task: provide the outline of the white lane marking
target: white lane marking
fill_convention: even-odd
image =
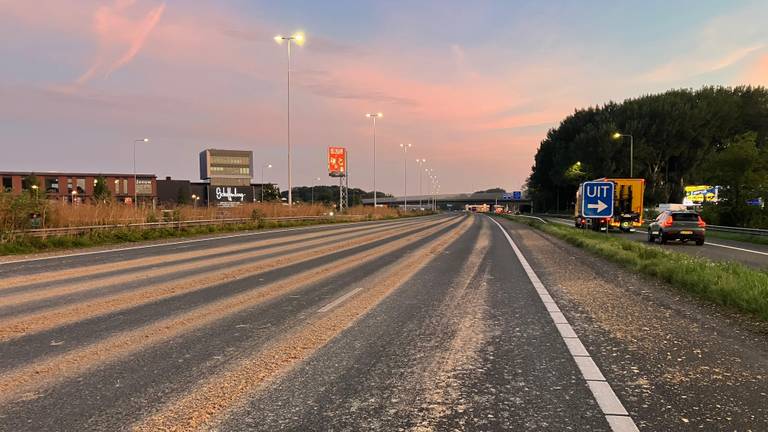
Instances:
[[[615,394],[610,385],[606,381],[590,380],[587,383],[604,414],[609,415],[629,416],[626,410]]]
[[[87,252],[49,256],[45,257],[33,258],[11,261],[0,262],[0,266],[5,265],[49,260],[54,259],[85,256],[115,252],[119,252],[160,247],[180,245],[209,241],[244,237],[306,230],[331,227],[335,227],[340,224],[321,224],[311,226],[295,228],[291,228],[253,232],[215,237],[211,237],[173,242],[111,249]],[[358,224],[365,225],[375,225],[378,221],[372,222],[347,222],[348,225]],[[391,222],[381,224],[385,226],[390,224],[394,225],[401,221]]]
[[[639,432],[639,430],[599,369],[592,359],[575,332],[562,313],[556,312],[549,312],[574,361],[585,379],[594,397],[613,432]],[[550,303],[556,304],[544,286],[539,278],[509,234],[495,219],[489,218],[503,233],[525,271],[529,279],[537,291],[545,306]]]
[[[357,288],[342,296],[318,310],[318,313],[322,313],[327,312],[336,306],[340,304],[358,292],[362,290],[362,288]]]
[[[763,255],[768,256],[768,252],[765,252],[748,249],[731,246],[716,243],[706,242],[705,245],[707,245],[725,248],[741,251],[751,253]]]

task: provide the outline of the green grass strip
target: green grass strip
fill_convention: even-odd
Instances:
[[[516,222],[523,223],[638,272],[655,277],[666,282],[675,287],[709,301],[755,315],[764,320],[768,320],[768,272],[757,270],[735,262],[714,261],[703,258],[695,257],[619,237],[552,224],[544,224],[535,220],[511,216],[504,216]]]

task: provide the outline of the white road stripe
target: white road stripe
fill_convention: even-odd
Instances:
[[[318,310],[318,313],[322,313],[327,312],[340,304],[358,292],[362,290],[362,288],[357,288],[340,297],[334,301],[330,303]]]
[[[638,432],[639,430],[632,419],[591,357],[573,329],[561,312],[549,311],[550,316],[584,378],[613,432]],[[545,306],[549,309],[549,304],[556,304],[521,251],[514,242],[507,231],[494,218],[488,218],[496,224],[505,236]]]
[[[707,241],[705,245],[713,246],[735,250],[751,253],[763,255],[768,256],[768,252],[765,252],[748,249],[731,246],[716,243],[712,243]]]
[[[120,248],[116,248],[96,251],[57,255],[42,257],[0,262],[0,266],[5,265],[41,261],[64,258],[76,257],[135,250],[169,246],[182,245],[201,242],[261,235],[298,231],[331,227],[335,227],[342,224],[319,224],[310,226],[294,228],[289,228],[277,230],[271,230],[252,232],[224,236],[210,237],[180,241]],[[344,223],[350,225],[372,225],[379,221],[371,222],[350,222]],[[395,224],[402,221],[381,224],[384,225]],[[405,219],[403,221],[407,221],[411,219]]]

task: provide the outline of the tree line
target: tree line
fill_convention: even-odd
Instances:
[[[647,207],[662,203],[682,203],[685,185],[720,185],[722,202],[717,206],[705,209],[712,222],[736,225],[767,225],[766,211],[746,204],[747,199],[768,198],[768,91],[763,86],[715,87],[709,86],[697,90],[679,89],[578,110],[564,119],[556,128],[550,129],[538,149],[526,186],[537,211],[572,210],[577,187],[585,180],[606,177],[630,177],[630,134],[633,141],[633,177],[646,179],[645,203]]]

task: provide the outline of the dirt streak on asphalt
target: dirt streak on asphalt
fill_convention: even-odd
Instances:
[[[166,298],[207,288],[229,280],[252,276],[290,264],[299,264],[331,253],[338,252],[361,246],[376,241],[385,240],[403,233],[399,231],[384,235],[378,233],[360,237],[348,236],[354,239],[318,249],[311,249],[312,243],[290,248],[302,251],[254,264],[245,264],[229,268],[225,271],[216,270],[177,279],[172,282],[150,285],[125,293],[120,293],[46,309],[32,313],[0,320],[0,343],[5,341],[108,313],[112,313]],[[264,251],[252,256],[275,253],[287,248],[278,248]],[[66,286],[61,292],[53,288],[49,294],[61,295],[69,292]],[[423,224],[425,228],[445,225],[446,221],[438,223]],[[109,279],[109,283],[117,283]]]
[[[455,412],[464,412],[473,401],[463,399],[461,394],[463,375],[480,366],[479,352],[488,339],[489,331],[486,318],[487,302],[487,271],[479,275],[480,266],[489,249],[490,239],[489,225],[485,223],[478,239],[476,247],[465,263],[454,283],[454,287],[446,298],[438,314],[442,319],[438,328],[454,330],[453,338],[450,343],[437,353],[426,366],[414,371],[416,375],[414,381],[420,384],[422,394],[418,399],[418,410],[409,410],[415,414],[413,432],[434,432],[440,419],[450,415]],[[462,310],[462,314],[455,314],[458,308]],[[409,377],[404,381],[411,381]]]
[[[243,360],[225,371],[208,378],[198,387],[182,398],[171,402],[154,415],[147,418],[134,426],[134,431],[187,431],[215,427],[215,422],[245,402],[248,397],[272,380],[307,358],[372,308],[426,265],[449,244],[470,228],[473,219],[467,217],[460,225],[362,282],[364,290],[325,314],[320,314],[299,328],[277,340],[254,356]]]
[[[282,243],[319,238],[324,239],[338,235],[365,230],[374,230],[380,228],[380,224],[357,228],[341,227],[316,233],[315,232],[305,233],[298,231],[296,233],[271,239],[263,239],[255,236],[251,241],[234,245],[194,251],[174,253],[142,258],[136,258],[118,262],[88,266],[88,273],[94,277],[98,277],[100,273],[107,273],[117,270],[124,270],[153,265],[160,263],[166,264],[188,259],[200,258],[214,254],[225,253],[240,250],[248,247],[278,245]],[[54,282],[68,279],[74,276],[81,276],[83,272],[83,267],[73,268],[74,269],[59,270],[55,274],[43,273],[5,278],[0,278],[0,291],[17,286],[31,284],[38,282]],[[143,278],[143,274],[136,274],[134,279]]]
[[[159,343],[270,300],[275,299],[309,284],[327,279],[338,273],[349,270],[428,236],[442,229],[444,224],[436,226],[370,249],[351,257],[340,259],[328,264],[295,274],[285,279],[248,291],[225,298],[130,331],[120,333],[88,346],[50,357],[9,371],[0,377],[0,406],[16,400],[36,397],[42,389],[68,377],[83,373],[90,369],[124,357],[151,345]],[[452,218],[443,223],[457,224],[456,219]]]
[[[61,285],[55,285],[49,288],[41,288],[1,297],[3,306],[17,305],[89,290],[97,287],[131,282],[137,280],[144,280],[172,273],[195,270],[201,266],[201,261],[197,260],[192,262],[158,268],[140,269],[136,266],[132,266],[136,271],[111,277],[107,275],[93,279]],[[351,238],[359,238],[360,233],[348,233],[343,232],[339,234],[331,234],[318,239],[307,241],[299,245],[293,244],[207,259],[203,262],[205,266],[214,266],[248,258],[256,258],[270,254],[294,250],[305,250],[309,247],[328,242],[329,238],[340,240]],[[189,258],[204,258],[222,251],[215,249],[196,252],[192,255],[166,260],[155,258],[154,264],[161,263],[166,264]],[[391,230],[390,227],[369,229],[367,232],[373,233]],[[256,245],[268,247],[272,244],[285,242],[268,241]],[[80,267],[80,272],[86,271],[91,274],[91,267]],[[305,236],[292,237],[290,241],[303,240]],[[235,251],[245,247],[241,245],[230,250]],[[217,273],[221,270],[213,270],[207,273]],[[189,279],[201,274],[194,275],[182,279]],[[319,237],[314,235],[308,238]],[[2,338],[0,330],[0,341]],[[0,321],[0,329],[2,325]]]

